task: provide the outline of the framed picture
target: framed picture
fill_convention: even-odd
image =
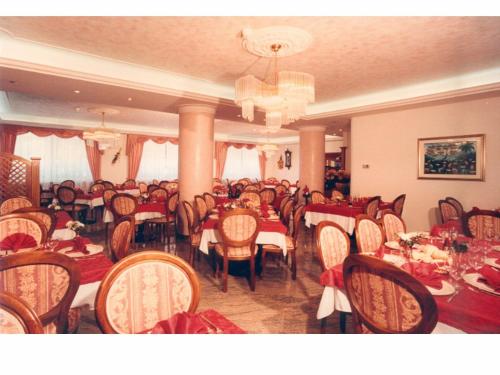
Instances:
[[[484,181],[485,154],[484,139],[484,134],[477,135],[457,136],[418,139],[418,179],[424,179],[474,180]]]
[[[286,166],[289,170],[291,167],[291,151],[287,149],[285,152],[285,168]]]

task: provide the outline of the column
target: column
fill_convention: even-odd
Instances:
[[[214,143],[214,118],[216,107],[203,104],[188,104],[179,106],[179,200],[178,217],[180,218],[178,228],[179,233],[186,235],[188,234],[185,217],[184,208],[181,202],[185,200],[193,204],[195,194],[198,195],[212,191]]]
[[[300,185],[302,189],[307,185],[310,191],[318,190],[318,191],[324,192],[325,153],[325,127],[321,126],[305,126],[299,130],[300,144]]]
[[[346,149],[344,163],[344,168],[346,172],[346,173],[350,174],[351,168],[351,130],[346,128],[343,132],[343,145]]]

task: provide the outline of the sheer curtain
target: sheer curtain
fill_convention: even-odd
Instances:
[[[231,180],[246,177],[253,179],[259,179],[260,175],[259,156],[256,148],[248,149],[244,147],[239,149],[232,146],[228,148],[223,177]]]
[[[137,177],[138,181],[145,181],[149,182],[154,179],[163,180],[172,180],[178,178],[178,145],[167,142],[160,144],[156,143],[151,140],[147,140],[144,144],[141,160]]]
[[[17,136],[14,154],[28,159],[31,157],[41,157],[40,168],[40,182],[43,184],[54,183],[58,183],[68,179],[74,180],[78,185],[85,186],[93,180],[88,161],[85,147],[85,143],[80,137],[62,138],[52,135],[45,137],[39,137],[31,133],[25,133]]]

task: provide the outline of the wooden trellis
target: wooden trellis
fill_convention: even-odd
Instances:
[[[25,196],[32,200],[34,206],[37,207],[40,205],[40,158],[34,157],[29,160],[7,153],[0,153],[0,202],[10,197]]]

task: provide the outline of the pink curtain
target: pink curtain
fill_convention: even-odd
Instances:
[[[215,148],[216,170],[216,178],[221,179],[222,179],[223,174],[227,155],[228,147],[227,143],[223,142],[215,142]]]
[[[14,153],[17,135],[17,127],[13,126],[8,126],[0,125],[0,152],[3,152],[7,153],[12,154]]]
[[[94,181],[101,178],[101,152],[98,147],[98,143],[94,141],[92,146],[85,144],[86,149],[87,157],[89,165]]]
[[[267,159],[265,154],[266,153],[262,152],[260,153],[259,154],[259,163],[261,179],[263,181],[265,180],[265,176],[266,164]]]

